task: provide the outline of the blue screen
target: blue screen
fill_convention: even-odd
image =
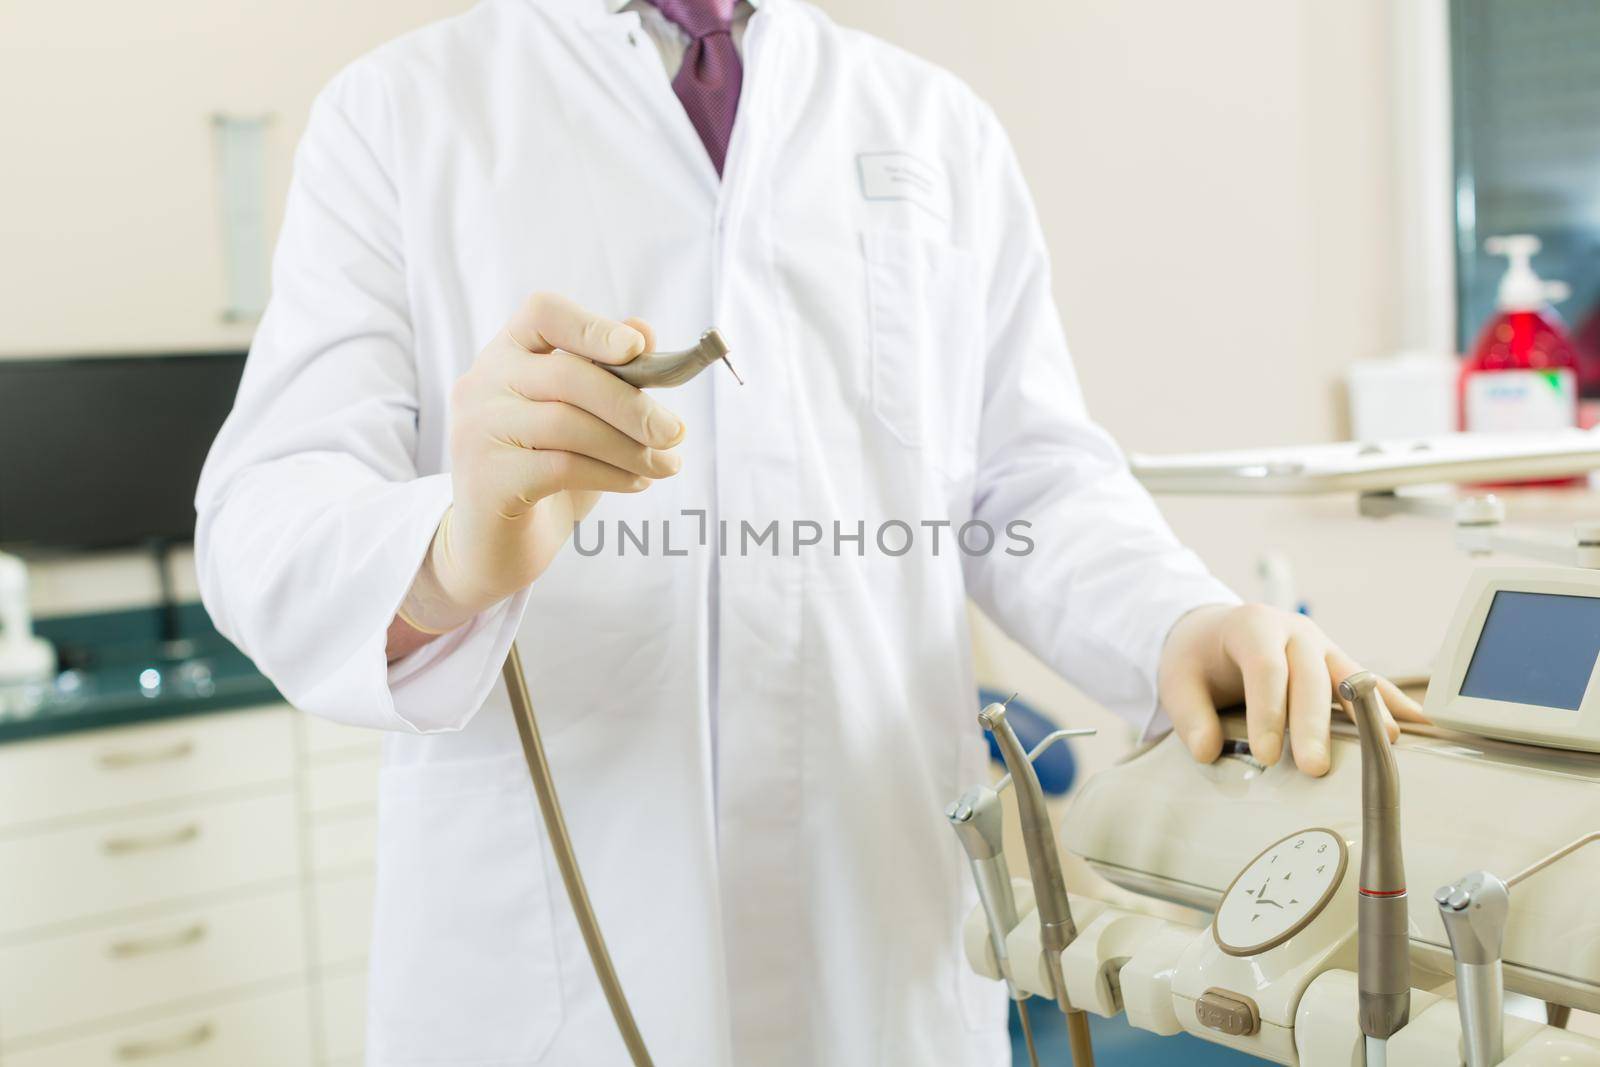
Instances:
[[[1495,594],[1460,690],[1461,696],[1578,711],[1600,650],[1600,598],[1501,590]]]

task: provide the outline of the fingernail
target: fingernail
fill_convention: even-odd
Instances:
[[[649,459],[649,466],[665,475],[676,474],[682,467],[682,457],[678,453],[653,450]]]
[[[611,353],[620,356],[636,355],[644,346],[643,336],[636,330],[621,323],[610,328],[606,336],[606,344]]]
[[[1282,742],[1282,734],[1271,732],[1262,735],[1262,751],[1255,754],[1258,759],[1268,763],[1275,762],[1281,754]]]
[[[646,430],[649,437],[661,447],[672,447],[680,441],[684,434],[685,428],[682,422],[662,408],[654,407],[648,413],[646,419]]]

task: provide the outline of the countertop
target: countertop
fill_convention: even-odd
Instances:
[[[218,634],[200,604],[179,605],[170,614],[158,608],[42,619],[35,623],[36,631],[56,645],[61,665],[59,674],[47,684],[0,688],[0,744],[76,732],[281,703],[282,697],[244,654]]]

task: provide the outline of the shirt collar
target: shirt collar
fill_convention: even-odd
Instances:
[[[606,6],[608,11],[613,14],[621,13],[636,2],[645,2],[645,0],[606,0]],[[761,0],[738,0],[735,5],[736,10],[739,2],[747,3],[753,10],[761,7]]]

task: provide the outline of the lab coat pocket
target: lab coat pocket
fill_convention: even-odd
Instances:
[[[977,298],[976,261],[968,251],[902,230],[870,230],[862,233],[862,248],[866,271],[870,369],[868,386],[874,416],[902,445],[927,451],[946,470],[958,466],[975,451],[977,398],[976,383],[980,381],[981,352],[977,342],[982,303]]]
[[[380,785],[380,856],[369,1010],[372,1062],[384,1064],[476,1064],[534,1061],[548,1048],[561,1022],[563,1010],[544,857],[534,798],[519,755],[387,768]]]

